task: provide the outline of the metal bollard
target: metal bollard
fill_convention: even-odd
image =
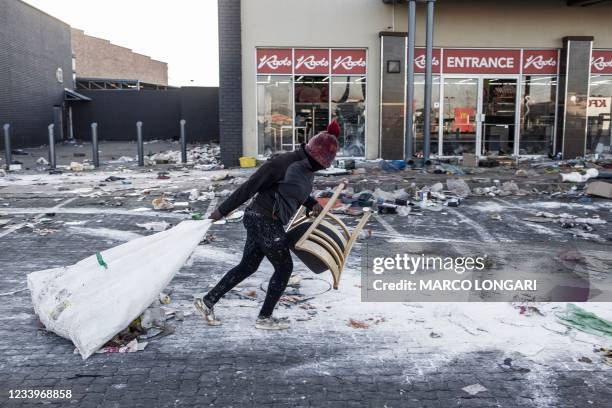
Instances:
[[[136,124],[137,128],[137,132],[138,162],[138,166],[144,167],[144,148],[143,144],[142,127],[142,123],[143,122],[139,121]]]
[[[92,148],[93,150],[93,159],[94,167],[98,168],[99,166],[99,151],[98,144],[97,123],[93,122],[91,125]]]
[[[56,156],[55,147],[54,128],[54,124],[50,124],[48,127],[49,139],[49,167],[53,169],[57,168],[56,167]]]
[[[184,119],[180,121],[180,130],[181,152],[181,159],[183,164],[187,163],[187,145],[185,129],[186,122]]]
[[[10,136],[10,125],[5,123],[3,127],[4,131],[4,145],[5,151],[6,169],[9,170],[12,162],[12,154]]]

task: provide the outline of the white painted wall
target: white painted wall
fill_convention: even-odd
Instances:
[[[387,29],[392,23],[392,10],[379,0],[242,0],[242,7],[243,127],[243,149],[245,154],[254,156],[257,152],[256,127],[256,102],[255,47],[265,46],[302,47],[356,47],[368,49],[368,64],[366,106],[367,112],[366,153],[369,158],[378,157],[378,117],[380,70],[380,52],[378,32]]]
[[[407,5],[389,6],[378,0],[242,0],[243,134],[243,150],[245,155],[255,156],[257,152],[255,48],[268,46],[279,47],[356,47],[368,49],[366,158],[378,158],[380,83],[380,47],[379,32],[387,30],[407,31]],[[505,1],[483,0],[437,0],[436,5],[436,22],[434,40],[435,46],[458,47],[562,47],[561,38],[570,35],[595,35],[595,48],[612,48],[612,4],[581,8],[567,8],[565,0],[521,0]],[[418,4],[417,45],[424,45],[425,5]]]

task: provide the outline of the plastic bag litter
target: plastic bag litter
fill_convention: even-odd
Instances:
[[[469,196],[471,192],[469,185],[462,179],[448,179],[446,183],[447,185],[447,189],[458,196],[465,198]]]
[[[29,273],[27,280],[35,311],[46,329],[72,341],[85,360],[114,336],[126,327],[153,303],[183,265],[206,234],[211,224],[210,220],[182,222],[172,229],[137,239],[99,253],[108,268],[103,268],[95,254],[70,266],[50,269]]]
[[[591,168],[586,170],[585,175],[577,172],[567,173],[560,173],[562,183],[563,182],[573,182],[578,183],[585,182],[591,178],[597,178],[599,174],[598,169]]]
[[[571,303],[568,303],[565,311],[555,313],[559,323],[576,329],[588,333],[600,336],[612,336],[612,322],[606,320]]]
[[[388,192],[385,191],[379,188],[378,188],[374,190],[373,196],[376,201],[389,202],[393,202],[395,201],[395,197],[394,193]]]

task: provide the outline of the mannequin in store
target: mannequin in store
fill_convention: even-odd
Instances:
[[[293,269],[291,254],[284,228],[302,205],[316,215],[323,209],[312,196],[314,172],[330,167],[339,148],[338,139],[340,128],[337,122],[333,121],[328,126],[326,131],[321,132],[312,138],[298,150],[282,154],[266,162],[244,183],[227,198],[209,217],[216,221],[228,215],[247,201],[253,198],[246,208],[243,220],[247,233],[242,259],[239,264],[228,272],[211,291],[201,298],[195,299],[195,308],[202,316],[208,325],[215,326],[220,324],[213,311],[214,305],[230,290],[257,271],[265,256],[275,268],[267,288],[266,297],[255,324],[256,328],[266,330],[282,330],[290,327],[289,321],[272,317],[273,310],[285,290]]]

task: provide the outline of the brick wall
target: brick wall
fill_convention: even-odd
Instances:
[[[236,166],[239,158],[242,154],[242,83],[241,50],[241,0],[218,0],[219,60],[219,124],[221,155],[222,162],[227,166]]]
[[[53,106],[63,104],[64,88],[73,88],[71,60],[70,29],[68,25],[18,0],[0,0],[0,125],[7,123],[11,124],[12,147],[32,146],[47,143],[47,126],[54,121]],[[56,74],[59,67],[63,72],[63,82],[58,82]],[[0,137],[0,148],[3,148],[3,137]]]
[[[168,70],[167,63],[155,60],[147,56],[136,53],[130,49],[113,44],[110,41],[87,35],[81,30],[72,28],[72,47],[76,61],[76,71],[77,77],[86,78],[122,79],[140,80],[144,82],[162,85],[168,85]]]

